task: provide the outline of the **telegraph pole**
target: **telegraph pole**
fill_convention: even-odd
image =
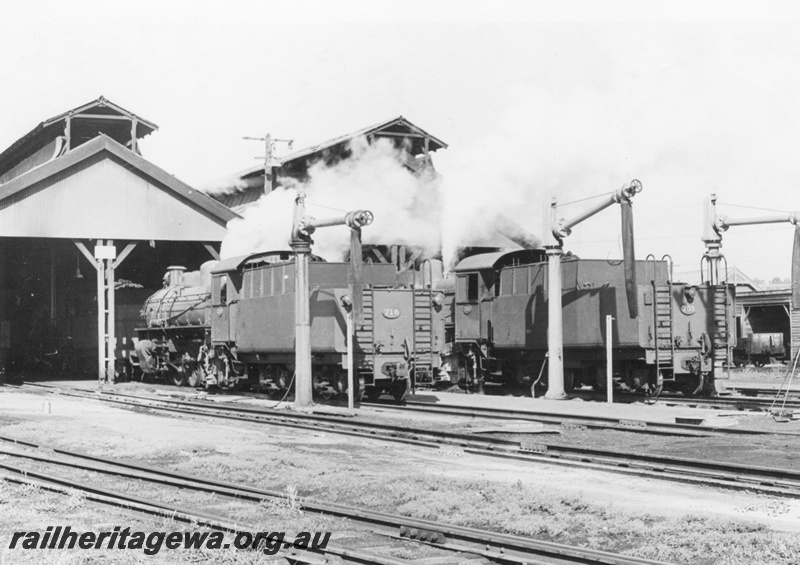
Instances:
[[[264,159],[264,192],[269,193],[272,189],[272,168],[281,166],[281,161],[275,157],[275,144],[279,142],[287,143],[288,150],[292,149],[294,140],[290,139],[274,139],[268,132],[264,137],[254,137],[244,136],[243,140],[263,141],[265,144],[265,150],[264,157],[255,157],[255,159]]]

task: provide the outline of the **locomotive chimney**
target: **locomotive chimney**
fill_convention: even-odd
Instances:
[[[183,276],[186,268],[182,266],[169,266],[165,275],[164,280],[166,287],[178,287],[183,286]]]

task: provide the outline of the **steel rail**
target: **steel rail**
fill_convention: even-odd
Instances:
[[[155,399],[118,393],[83,394],[54,387],[45,387],[65,395],[154,410],[303,429],[444,449],[453,446],[466,453],[533,462],[572,466],[639,476],[743,490],[755,490],[781,496],[800,497],[800,471],[748,465],[740,465],[696,459],[652,455],[523,441],[494,437],[477,437],[473,435],[438,430],[418,429],[397,425],[355,421],[343,422],[341,417],[227,406],[223,409],[184,401]]]
[[[694,437],[706,437],[714,435],[796,435],[800,436],[800,432],[778,432],[729,428],[678,423],[664,423],[635,419],[623,419],[600,416],[568,414],[557,414],[544,412],[485,407],[470,407],[446,404],[431,404],[413,401],[407,401],[404,406],[376,403],[362,403],[361,406],[380,410],[428,413],[461,416],[476,418],[489,418],[503,420],[522,420],[542,423],[565,427],[572,425],[589,428],[638,433]]]
[[[2,469],[15,475],[1,474],[0,479],[18,484],[31,485],[68,495],[68,489],[78,490],[90,501],[192,524],[230,533],[251,532],[252,528],[232,521],[226,517],[198,511],[171,504],[165,504],[152,500],[98,487],[87,483],[67,478],[4,464]],[[391,565],[407,565],[407,561],[403,561],[360,550],[355,550],[329,543],[322,552],[313,552],[309,549],[303,550],[312,554],[306,557],[295,550],[284,551],[277,556],[286,558],[290,563],[307,564],[318,564],[320,555],[328,553],[340,557],[345,563]]]
[[[629,565],[662,563],[651,560],[504,534],[351,507],[333,503],[320,502],[300,498],[297,506],[304,511],[336,516],[373,526],[377,525],[400,532],[392,537],[420,542],[450,551],[477,554],[501,563],[517,564],[531,563],[531,556],[548,558],[547,563],[582,563]],[[107,467],[56,459],[34,454],[0,450],[1,455],[126,477],[174,487],[218,494],[236,499],[257,502],[287,498],[281,493],[177,472],[166,469],[95,456],[85,453],[46,446],[23,440],[2,436],[0,440],[73,458],[102,464]],[[146,502],[160,512],[171,512],[163,515],[172,516],[175,510],[182,516],[191,514],[194,519],[221,521],[218,517],[155,502]],[[44,480],[50,480],[53,476],[9,465],[0,461],[0,469]],[[125,503],[143,500],[138,496],[114,494]],[[54,482],[66,487],[67,480],[79,485],[83,491],[86,484],[59,477]],[[91,486],[90,493],[108,495],[109,490]],[[237,525],[238,530],[229,528],[228,531],[249,531]],[[392,535],[391,532],[375,532],[384,535]],[[214,527],[219,524],[205,524]]]
[[[639,394],[619,392],[615,392],[615,401],[627,403],[640,402],[657,405],[678,405],[716,409],[757,410],[768,410],[775,395],[775,390],[764,389],[759,391],[770,395],[764,398],[748,395],[705,397],[687,397],[682,395],[665,392],[656,399],[648,399]],[[575,390],[570,393],[582,398],[595,399],[605,402],[606,396],[599,396],[595,391]],[[786,403],[786,408],[800,409],[800,398],[795,397],[795,393],[791,393]],[[740,388],[729,386],[730,390],[752,390],[754,389]]]

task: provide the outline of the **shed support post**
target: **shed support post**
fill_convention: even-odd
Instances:
[[[106,376],[105,371],[106,347],[107,343],[106,338],[106,292],[105,288],[106,274],[105,261],[101,259],[95,258],[97,273],[97,293],[98,315],[98,383],[101,384],[105,381]],[[97,249],[104,244],[103,240],[98,240],[96,247],[95,253],[97,256]]]
[[[115,270],[134,249],[138,243],[129,243],[121,253],[117,256],[113,240],[97,240],[93,256],[82,242],[74,241],[77,248],[92,264],[97,272],[98,334],[98,381],[101,385],[104,381],[115,382],[116,341],[115,330]]]

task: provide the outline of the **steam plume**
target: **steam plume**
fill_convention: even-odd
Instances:
[[[306,214],[317,219],[341,215],[343,211],[367,209],[374,213],[374,223],[362,231],[363,242],[369,244],[403,244],[423,247],[431,254],[437,253],[441,244],[439,224],[441,215],[438,191],[439,180],[436,174],[414,175],[403,163],[409,157],[389,140],[379,139],[370,145],[365,138],[358,138],[350,142],[350,157],[332,166],[327,166],[320,162],[310,167],[307,180],[302,183],[307,195]],[[244,212],[243,219],[231,221],[228,226],[228,234],[223,242],[221,256],[226,257],[272,249],[287,249],[292,226],[292,209],[300,181],[289,178],[278,178],[281,188],[266,195]],[[343,259],[349,247],[349,229],[343,226],[321,229],[314,233],[313,253],[334,261]]]

